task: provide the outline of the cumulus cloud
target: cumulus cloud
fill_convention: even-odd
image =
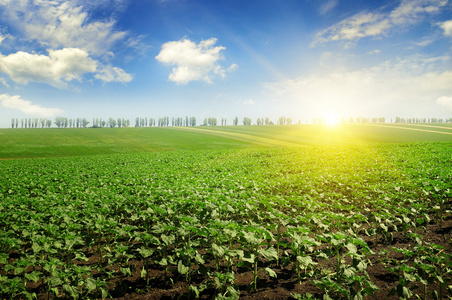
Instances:
[[[205,81],[211,84],[212,80],[212,74],[220,75],[221,77],[225,77],[225,70],[217,63],[224,58],[220,53],[226,48],[221,46],[215,46],[217,39],[215,38],[210,38],[210,39],[202,41],[198,44],[187,39],[168,42],[162,45],[160,53],[155,57],[158,61],[168,65],[174,66],[168,79],[179,84],[186,84],[191,81]],[[237,65],[233,64],[229,70],[231,71],[237,68]]]
[[[452,96],[442,96],[437,99],[437,104],[438,104],[443,107],[451,111],[452,111]]]
[[[99,72],[99,73],[95,75],[95,78],[99,79],[105,82],[118,82],[125,83],[130,82],[133,78],[133,76],[127,73],[122,69],[117,67],[108,66],[104,68]]]
[[[365,37],[373,37],[387,34],[390,29],[397,26],[403,26],[417,23],[426,15],[436,13],[447,4],[447,0],[403,0],[398,7],[388,13],[382,12],[362,12],[352,16],[318,33],[312,45],[313,46],[331,41],[340,41],[353,42]]]
[[[437,99],[444,95],[452,95],[452,70],[441,70],[441,66],[448,57],[430,57],[414,56],[386,61],[375,67],[355,70],[348,70],[344,68],[337,68],[328,72],[279,81],[265,84],[275,97],[282,99],[290,99],[299,106],[301,110],[310,112],[315,115],[320,115],[327,109],[341,112],[346,115],[372,115],[377,114],[386,115],[390,113],[405,115],[412,113],[424,115],[435,109]],[[443,105],[450,103],[450,98],[440,98],[437,103]]]
[[[452,36],[452,20],[448,20],[448,21],[443,22],[439,24],[442,29],[444,30],[444,34],[448,36]]]
[[[30,101],[22,100],[19,95],[11,96],[7,94],[2,94],[0,97],[0,102],[3,107],[8,108],[15,109],[20,111],[28,115],[43,117],[52,117],[59,114],[63,112],[61,109],[55,108],[46,108],[39,105],[32,104]]]
[[[81,80],[84,74],[98,72],[95,77],[105,82],[129,82],[133,77],[120,68],[111,66],[110,60],[114,55],[114,50],[119,41],[123,41],[122,45],[128,45],[136,51],[140,51],[140,47],[144,48],[141,37],[136,38],[126,31],[117,30],[114,11],[124,9],[127,0],[102,0],[89,2],[82,0],[19,0],[21,1],[0,0],[0,9],[2,21],[18,35],[13,39],[21,44],[21,51],[4,56],[0,53],[0,72],[6,73],[17,83],[26,84],[30,81],[46,83],[56,87],[66,87],[68,82],[74,80]],[[110,17],[101,20],[92,18],[97,9],[104,14],[110,14]],[[5,37],[11,37],[0,35],[0,44]],[[27,51],[27,46],[32,47],[33,51]],[[46,48],[49,55],[43,54]]]
[[[97,62],[89,57],[85,50],[74,48],[65,48],[60,50],[48,50],[48,55],[32,54],[20,51],[16,53],[6,56],[0,55],[0,71],[8,74],[13,81],[20,84],[26,84],[30,81],[47,83],[57,87],[66,86],[63,81],[80,80],[82,75],[89,72],[95,72],[97,67]]]
[[[111,49],[112,45],[125,37],[128,32],[115,30],[115,20],[111,19],[104,21],[95,21],[90,19],[88,13],[78,1],[39,1],[23,0],[21,1],[3,1],[0,5],[7,6],[2,17],[8,21],[28,38],[39,42],[47,48],[79,48],[84,49],[95,55],[107,54]]]

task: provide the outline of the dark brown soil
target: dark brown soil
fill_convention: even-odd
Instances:
[[[151,265],[149,288],[144,279],[140,277],[140,271],[143,266],[143,261],[131,261],[130,264],[135,270],[132,277],[126,277],[122,279],[115,277],[107,280],[109,293],[113,299],[129,300],[148,299],[188,299],[189,284],[178,274],[176,266],[170,266],[167,280],[163,280],[164,270],[160,265]],[[283,266],[276,266],[274,262],[267,262],[261,261],[260,269],[270,266],[277,274],[277,278],[271,278],[264,271],[260,272],[256,290],[248,289],[253,280],[253,273],[245,268],[235,268],[236,283],[240,291],[240,299],[248,300],[255,299],[294,299],[290,293],[297,293],[303,295],[309,293],[321,300],[324,293],[310,280],[299,282],[292,271],[292,265]],[[372,282],[380,288],[374,295],[370,295],[365,298],[370,300],[385,299],[398,299],[397,294],[387,298],[388,293],[397,286],[399,277],[385,268],[393,262],[401,260],[404,256],[391,247],[413,249],[414,242],[399,233],[394,233],[394,240],[388,245],[383,245],[381,239],[376,246],[374,237],[361,236],[375,254],[369,256],[371,263],[367,268],[367,272]],[[450,217],[440,225],[431,223],[422,234],[424,242],[432,243],[443,246],[449,254],[452,246],[452,218]],[[44,291],[45,287],[40,282],[26,286],[37,293],[39,300],[47,299],[48,295]],[[77,265],[88,265],[93,267],[98,263],[99,257],[95,250],[88,254],[89,262],[77,261]],[[216,289],[208,288],[200,293],[200,299],[215,299]],[[194,274],[192,280],[193,285],[199,286],[207,280],[205,276]],[[427,298],[432,300],[431,291],[439,289],[436,283],[428,287],[429,292]],[[413,292],[422,297],[423,293],[422,286],[418,283],[419,287]],[[443,291],[444,299],[449,299],[452,295],[445,287]],[[377,254],[384,248],[390,252],[385,257]],[[101,273],[97,271],[93,271],[92,275],[95,279]],[[318,263],[327,266],[331,266],[330,262],[324,261]],[[10,258],[18,255],[11,252]],[[67,299],[65,298],[54,298],[51,295],[50,299]],[[211,264],[207,266],[213,269],[215,265]],[[103,266],[107,269],[114,270],[108,266]],[[0,274],[5,273],[0,270]]]

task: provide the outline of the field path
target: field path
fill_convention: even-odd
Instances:
[[[369,126],[383,127],[408,130],[425,132],[441,134],[450,135],[452,135],[452,128],[450,127],[444,127],[428,125],[407,124],[401,124],[399,125],[419,126],[432,128],[447,129],[451,131],[451,132],[442,131],[438,131],[426,129],[416,128],[411,128],[407,127],[390,125],[372,124],[365,124]]]
[[[293,143],[274,139],[255,136],[256,135],[250,135],[246,134],[221,131],[206,129],[202,128],[184,127],[175,127],[172,129],[177,130],[188,131],[200,133],[217,136],[227,138],[229,138],[241,141],[252,142],[259,145],[264,146],[276,146],[287,147],[300,146],[300,143]]]

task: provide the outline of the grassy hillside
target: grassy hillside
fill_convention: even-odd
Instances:
[[[432,141],[452,141],[452,124],[421,124],[413,125],[379,124],[375,125],[349,124],[337,126],[311,125],[266,126],[238,126],[192,127],[147,128],[55,129],[0,129],[0,158],[29,158],[92,155],[137,152],[154,152],[184,150],[233,149],[255,147],[279,147],[320,144],[390,143]]]

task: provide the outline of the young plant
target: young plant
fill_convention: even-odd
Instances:
[[[264,243],[265,241],[272,240],[273,238],[272,234],[268,231],[262,228],[254,228],[254,232],[243,230],[240,235],[242,239],[241,241],[245,250],[243,253],[240,253],[240,258],[241,260],[238,264],[238,266],[243,266],[248,268],[252,270],[253,274],[253,278],[252,289],[257,290],[257,282],[259,271],[260,271],[258,267],[259,257],[262,256],[269,260],[276,260],[278,255],[275,249],[268,243]],[[265,270],[271,277],[276,277],[276,273],[271,269],[267,267]],[[261,247],[266,246],[266,249]]]
[[[298,234],[303,231],[298,228],[294,228],[289,232],[289,236],[292,238],[292,242],[290,243],[290,247],[295,258],[295,270],[297,274],[297,277],[300,283],[304,280],[315,275],[316,267],[317,263],[313,261],[311,255],[316,248],[321,243],[305,234]]]

